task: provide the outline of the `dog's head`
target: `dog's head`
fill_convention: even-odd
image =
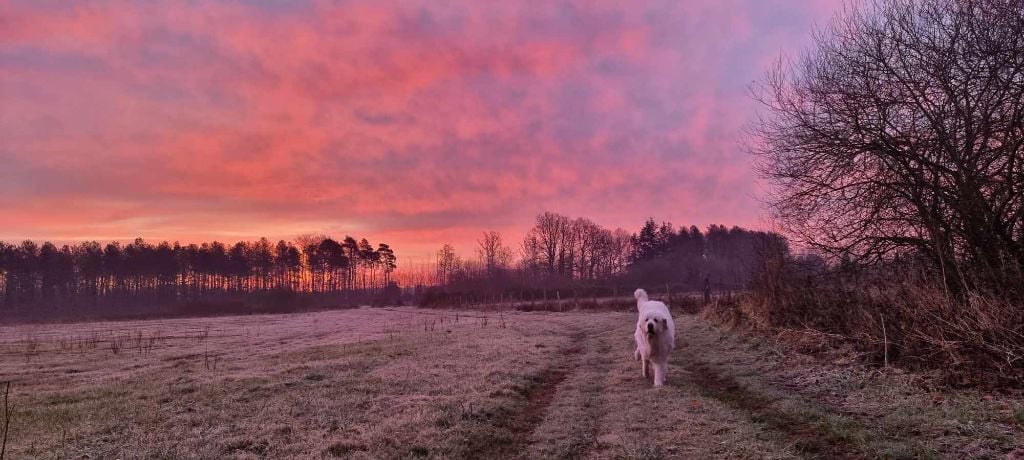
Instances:
[[[659,312],[654,311],[643,313],[641,316],[638,323],[638,327],[642,329],[646,334],[650,336],[665,332],[668,328],[669,318]]]

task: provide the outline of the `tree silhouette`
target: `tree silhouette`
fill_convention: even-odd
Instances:
[[[921,257],[943,278],[946,288],[958,291],[971,284],[1024,297],[1024,131],[1024,2],[1017,0],[883,0],[847,14],[817,36],[815,48],[793,64],[780,63],[756,93],[766,110],[754,130],[754,148],[761,173],[773,183],[771,202],[778,223],[801,242],[833,258],[846,257],[860,264],[887,263],[902,257]]]
[[[379,243],[377,251],[377,257],[381,262],[384,273],[384,285],[387,286],[391,284],[391,275],[397,268],[397,259],[393,251],[390,246],[384,243]]]

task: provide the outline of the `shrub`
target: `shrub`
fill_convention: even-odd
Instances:
[[[899,362],[907,366],[943,369],[954,383],[977,383],[978,377],[989,383],[1023,385],[1024,378],[1024,310],[1014,303],[975,291],[959,298],[952,295],[925,272],[914,270],[906,266],[893,266],[873,272],[837,272],[810,274],[781,270],[763,275],[751,293],[731,300],[719,299],[706,310],[705,316],[719,323],[775,332],[794,329],[808,329],[846,338],[869,357],[878,361]]]

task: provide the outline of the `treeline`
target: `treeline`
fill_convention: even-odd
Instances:
[[[586,218],[573,218],[548,211],[537,217],[534,225],[516,247],[509,246],[498,232],[485,232],[479,241],[475,254],[464,258],[458,255],[450,245],[444,245],[437,254],[436,273],[430,283],[437,286],[425,292],[426,303],[446,303],[458,298],[460,302],[488,302],[495,299],[525,300],[550,299],[572,296],[601,297],[629,295],[636,286],[643,286],[655,292],[693,292],[711,288],[717,291],[737,291],[747,287],[769,258],[789,257],[789,247],[779,234],[711,224],[704,232],[694,226],[676,226],[669,222],[658,223],[651,218],[636,232],[619,229],[607,229]]]
[[[340,241],[321,235],[305,235],[292,242],[282,240],[274,243],[266,239],[229,245],[219,242],[186,245],[164,242],[152,244],[140,238],[129,244],[88,242],[58,246],[47,241],[41,245],[28,240],[17,245],[0,242],[0,310],[9,315],[44,316],[48,313],[74,309],[102,311],[114,309],[143,310],[164,305],[222,301],[271,292],[283,292],[333,296],[337,298],[363,298],[396,289],[391,277],[397,267],[395,254],[388,244],[371,245],[367,240],[347,237]]]

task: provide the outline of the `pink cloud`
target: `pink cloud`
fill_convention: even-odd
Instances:
[[[0,239],[125,239],[140,235],[154,239],[290,238],[301,232],[351,233],[389,242],[401,252],[424,253],[448,240],[467,253],[482,229],[500,229],[516,240],[535,214],[547,210],[591,217],[606,226],[636,228],[648,215],[688,224],[724,223],[757,226],[759,218],[753,172],[736,139],[754,109],[745,88],[779,52],[797,53],[815,23],[824,23],[840,2],[736,1],[638,4],[555,2],[536,4],[325,2],[268,4],[211,2],[195,5],[156,2],[83,6],[15,2],[0,9]]]

